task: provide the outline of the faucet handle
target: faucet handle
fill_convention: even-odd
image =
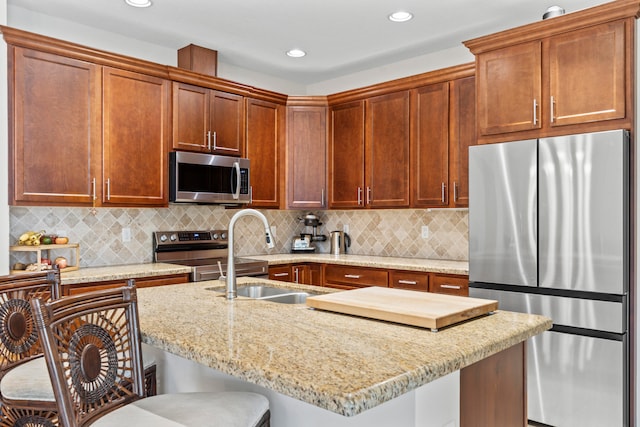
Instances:
[[[218,259],[217,263],[220,274],[218,280],[226,280],[226,277],[224,273],[222,267],[220,259],[219,261]]]

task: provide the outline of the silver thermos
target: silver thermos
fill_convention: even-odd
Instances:
[[[336,255],[343,254],[347,253],[348,247],[350,246],[351,242],[350,236],[346,233],[338,230],[330,232],[330,243],[331,241],[330,250],[330,254]]]

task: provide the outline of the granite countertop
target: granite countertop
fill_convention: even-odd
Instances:
[[[356,255],[347,254],[339,255],[319,254],[290,254],[258,255],[242,256],[246,258],[250,258],[268,261],[269,265],[276,265],[303,262],[310,262],[349,265],[368,267],[397,269],[450,274],[468,275],[468,262],[464,261],[421,259]],[[81,268],[77,270],[62,273],[61,280],[63,284],[70,284],[117,280],[149,276],[156,276],[191,273],[191,267],[165,263],[145,263],[136,264]]]
[[[250,255],[245,257],[256,259],[269,261],[269,265],[274,265],[301,262],[310,262],[334,264],[379,268],[398,269],[416,271],[431,272],[449,274],[468,275],[468,261],[462,261],[409,258],[344,254],[340,255],[336,255],[320,253],[302,254],[290,254],[262,255]]]
[[[62,284],[72,284],[93,282],[117,280],[125,280],[131,278],[158,276],[177,274],[190,274],[192,270],[191,267],[165,263],[147,263],[143,264],[118,265],[110,266],[81,268],[74,271],[65,272],[61,273],[61,280]]]
[[[434,332],[424,329],[310,309],[304,304],[291,305],[241,298],[228,302],[223,295],[206,288],[222,286],[220,281],[208,281],[138,289],[141,332],[145,343],[247,381],[345,416],[352,416],[383,403],[525,340],[550,328],[551,320],[541,316],[501,311]],[[262,283],[290,287],[295,285],[255,278],[238,278],[238,283]],[[327,293],[325,288],[310,288]]]

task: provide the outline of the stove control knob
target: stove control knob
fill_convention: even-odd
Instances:
[[[165,242],[167,240],[167,236],[165,234],[161,234],[159,238],[160,242]]]
[[[227,239],[227,235],[226,233],[222,233],[221,235],[221,239],[225,240]]]
[[[177,234],[176,235],[175,233],[171,235],[170,238],[171,241],[176,241],[178,237]]]
[[[218,233],[214,233],[212,237],[213,237],[213,240],[217,240],[219,237]]]

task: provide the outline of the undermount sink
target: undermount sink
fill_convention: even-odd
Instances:
[[[301,304],[306,302],[306,299],[310,294],[306,292],[295,289],[274,287],[263,285],[242,285],[237,287],[237,296],[246,297],[253,299],[263,300],[273,302],[288,304]],[[226,287],[216,287],[214,288],[207,288],[208,290],[212,290],[217,292],[226,293]]]

